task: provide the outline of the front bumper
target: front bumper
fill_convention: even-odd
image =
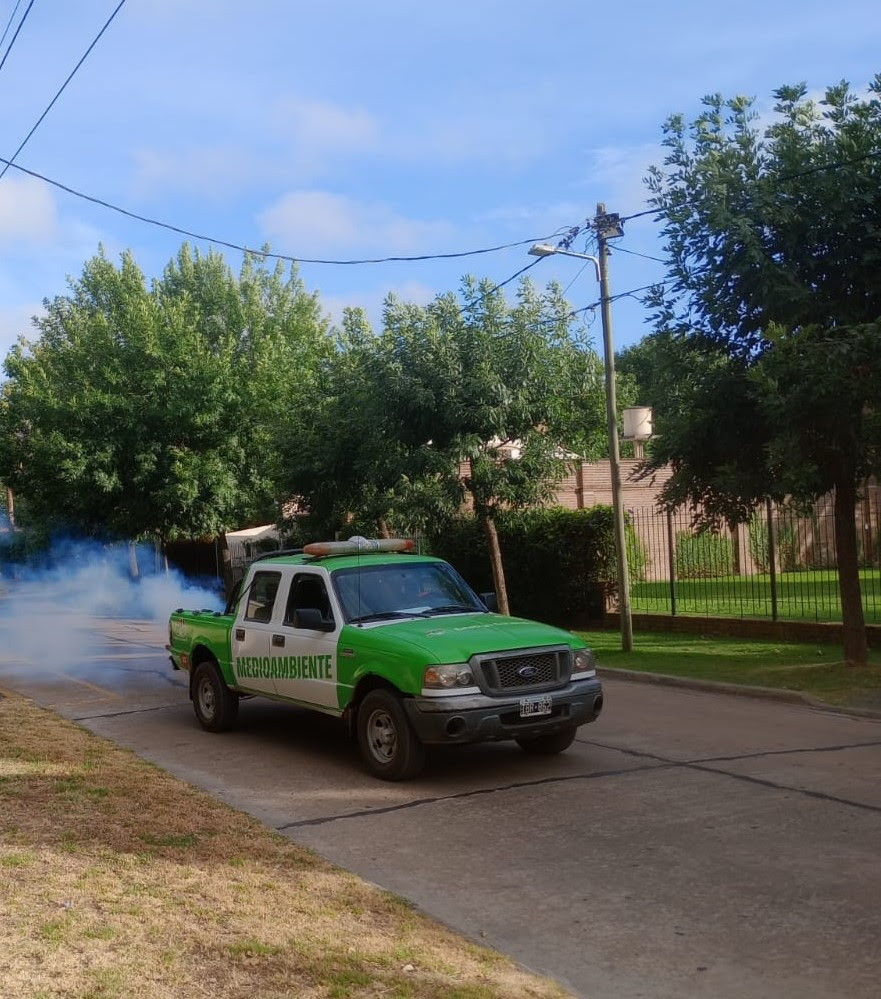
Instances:
[[[440,698],[419,697],[405,698],[403,703],[417,737],[425,744],[447,744],[497,741],[548,734],[594,721],[600,714],[603,704],[602,684],[597,678],[569,682],[565,687],[546,692],[551,698],[551,714],[524,718],[519,715],[521,694],[494,696],[470,694]]]

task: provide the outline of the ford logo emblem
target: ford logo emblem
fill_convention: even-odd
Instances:
[[[531,679],[537,674],[538,670],[535,666],[526,665],[519,668],[517,672],[522,679]]]

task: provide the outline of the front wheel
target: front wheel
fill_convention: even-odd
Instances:
[[[414,777],[422,770],[425,760],[425,748],[417,738],[408,720],[399,696],[389,690],[377,689],[368,693],[359,707],[357,717],[357,736],[361,754],[371,772],[381,779],[392,781]]]
[[[192,699],[196,716],[201,726],[208,731],[217,732],[228,730],[234,725],[238,711],[238,696],[227,687],[215,661],[202,661],[195,669],[192,684]]]
[[[538,755],[553,755],[565,751],[574,741],[576,734],[576,728],[572,727],[556,732],[529,738],[516,739],[517,744],[527,753]]]

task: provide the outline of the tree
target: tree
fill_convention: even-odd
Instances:
[[[328,526],[372,522],[382,535],[392,525],[433,530],[471,503],[486,532],[501,609],[507,610],[503,570],[494,524],[498,508],[528,506],[548,499],[575,452],[583,456],[601,453],[604,445],[602,366],[596,354],[569,334],[569,309],[555,285],[539,294],[528,281],[522,284],[513,309],[489,283],[465,279],[462,290],[465,307],[454,294],[440,295],[425,308],[388,297],[384,312],[384,330],[375,334],[359,311],[347,312],[336,352],[322,364],[315,404],[292,408],[283,446],[287,487],[313,516]]]
[[[688,417],[694,406],[693,394],[710,370],[727,363],[727,355],[711,345],[697,339],[677,336],[668,330],[661,330],[645,337],[637,343],[620,351],[616,356],[616,371],[620,380],[626,387],[624,391],[640,404],[651,407],[654,438],[648,442],[647,453],[653,454],[658,437],[665,437],[673,417]]]
[[[314,391],[292,395],[284,420],[279,425],[277,448],[282,460],[281,481],[285,495],[295,501],[301,513],[307,514],[310,529],[330,537],[342,530],[388,536],[392,528],[407,534],[422,526],[419,505],[413,502],[413,469],[405,448],[388,419],[386,401],[379,387],[380,343],[360,309],[347,309],[337,334],[335,349],[324,356],[317,370]]]
[[[488,282],[465,278],[462,288],[463,306],[454,294],[440,295],[426,307],[402,303],[391,297],[386,302],[383,333],[373,344],[370,375],[385,439],[400,448],[402,485],[421,501],[458,510],[463,500],[471,505],[485,532],[501,611],[508,612],[504,574],[495,523],[500,508],[520,508],[547,501],[574,456],[596,453],[603,445],[604,410],[601,361],[593,351],[575,342],[570,335],[570,311],[556,284],[539,293],[528,280],[520,284],[515,307],[508,306],[503,295]]]
[[[660,210],[668,260],[669,282],[655,290],[656,326],[710,359],[688,386],[677,414],[670,419],[652,457],[653,467],[670,461],[674,473],[663,494],[671,504],[686,498],[703,505],[704,517],[743,521],[754,504],[768,497],[808,501],[835,490],[835,529],[846,660],[865,663],[867,650],[857,562],[855,503],[860,482],[879,469],[881,284],[878,280],[881,246],[881,77],[875,78],[865,99],[853,95],[845,82],[829,88],[819,103],[808,98],[803,85],[777,90],[774,122],[759,130],[752,100],[705,97],[705,109],[687,129],[682,116],[671,117],[665,127],[666,159],[649,173],[650,202]]]
[[[135,538],[151,535],[160,539],[214,535],[257,517],[273,516],[278,459],[270,443],[292,389],[308,392],[326,337],[316,298],[305,293],[294,272],[268,271],[258,257],[248,257],[236,277],[217,253],[202,255],[184,246],[150,289],[130,253],[123,255],[118,269],[101,253],[86,263],[81,278],[71,283],[69,294],[46,302],[47,315],[35,322],[42,335],[32,345],[22,341],[6,358],[7,375],[0,399],[0,477],[26,500],[35,519],[58,522],[81,532]]]

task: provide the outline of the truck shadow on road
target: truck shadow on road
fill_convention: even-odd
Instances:
[[[384,784],[369,774],[361,760],[355,740],[342,720],[297,707],[251,698],[242,701],[235,732],[254,742],[253,752],[260,743],[275,760],[279,754],[290,753],[289,765],[295,769],[306,767],[328,771],[328,776],[344,785]],[[578,744],[571,750],[558,756],[535,757],[527,755],[512,741],[429,747],[426,770],[417,780],[406,782],[400,786],[425,788],[428,784],[438,790],[462,786],[463,778],[489,785],[556,777],[563,779],[585,771],[584,753],[578,753]]]

